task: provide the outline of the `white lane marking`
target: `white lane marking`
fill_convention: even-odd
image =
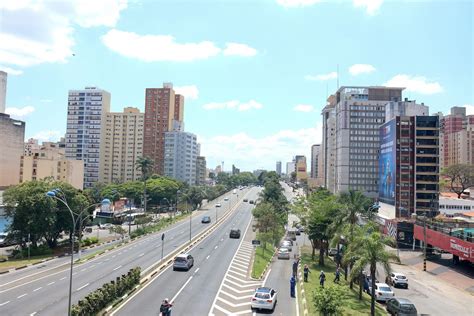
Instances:
[[[49,283],[48,282],[47,286],[54,284],[55,282],[54,281]]]
[[[102,262],[98,262],[97,265],[103,264],[102,263]]]
[[[76,275],[77,273],[78,272],[74,272],[73,274],[72,272],[72,275]]]
[[[81,290],[89,285],[89,283],[86,283],[86,284],[77,289],[76,290],[76,291],[80,291]]]
[[[216,249],[218,248],[218,245],[217,245],[213,248]]]
[[[60,279],[60,281],[66,279],[66,277],[64,277]]]
[[[144,255],[144,253],[143,253],[138,256],[139,257],[145,256]]]
[[[19,299],[27,295],[27,293],[25,293],[21,295],[16,298]]]
[[[11,301],[7,301],[3,303],[0,303],[0,306],[2,306],[7,304]]]
[[[37,288],[32,291],[35,292],[43,288],[41,287]]]
[[[113,256],[111,257],[114,258],[117,256],[115,255]]]
[[[195,275],[199,270],[200,268],[197,268],[194,273]]]
[[[30,314],[30,316],[34,316],[37,312],[34,312]]]
[[[112,270],[115,271],[123,266],[121,265],[117,267]]]
[[[185,283],[179,290],[176,294],[171,300],[171,302],[174,302],[175,300],[178,296],[191,280],[192,280],[193,276],[190,276],[188,280]]]
[[[87,268],[83,268],[85,269],[81,269],[81,272],[83,272],[87,270]]]
[[[207,261],[210,257],[210,256],[209,254],[206,258]]]

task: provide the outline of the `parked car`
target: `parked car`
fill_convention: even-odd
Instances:
[[[292,251],[292,243],[291,243],[288,241],[284,240],[282,243],[281,241],[280,248],[286,248],[289,250],[287,251]]]
[[[292,247],[293,245],[293,240],[291,238],[287,237],[285,237],[284,240],[285,241],[289,242]]]
[[[114,225],[111,223],[103,223],[105,224],[100,224],[100,228],[103,229],[109,229],[113,227]]]
[[[251,299],[251,309],[259,309],[274,310],[275,306],[277,302],[277,293],[274,289],[267,287],[259,287],[261,288],[257,288],[254,294]]]
[[[375,300],[378,301],[386,301],[394,297],[395,295],[393,291],[390,287],[390,286],[385,283],[376,283],[375,286]],[[371,284],[369,284],[369,294],[371,294]]]
[[[253,200],[249,200],[249,204],[254,204],[254,201]]]
[[[15,244],[15,241],[11,239],[8,238],[8,234],[6,233],[0,233],[0,247],[3,247],[10,246]]]
[[[386,306],[387,311],[390,315],[409,316],[416,316],[417,314],[417,310],[415,306],[410,300],[403,298],[392,298],[387,301]]]
[[[330,248],[328,251],[328,255],[331,256],[336,256],[337,254],[337,248]]]
[[[297,229],[301,232],[304,232],[305,230],[304,226],[301,226]]]
[[[224,201],[228,201],[229,199],[230,198],[226,197],[225,196]]]
[[[183,254],[179,254],[179,255],[175,257],[173,264],[173,271],[178,270],[189,270],[194,264],[194,259],[190,254],[184,253]]]
[[[241,235],[241,233],[240,229],[231,229],[229,236],[231,238],[235,238],[239,239]]]
[[[277,255],[278,259],[288,259],[289,261],[290,257],[290,254],[288,249],[283,247],[281,248],[279,248],[278,253]]]
[[[248,202],[248,199],[243,199],[243,202]]]
[[[386,279],[386,283],[395,287],[395,288],[399,286],[399,287],[403,287],[407,289],[408,289],[408,280],[406,276],[404,274],[400,273],[392,272]]]
[[[217,207],[221,207],[221,203],[218,203],[214,206]]]
[[[301,235],[301,233],[299,229],[297,228],[295,231],[295,235]]]
[[[203,216],[201,222],[204,223],[211,223],[211,217],[209,216]]]

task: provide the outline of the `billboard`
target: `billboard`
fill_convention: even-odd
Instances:
[[[379,201],[392,205],[395,205],[396,160],[396,120],[394,119],[380,126],[380,146],[379,169]]]

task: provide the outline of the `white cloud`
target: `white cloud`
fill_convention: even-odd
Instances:
[[[3,71],[8,73],[8,75],[19,75],[23,74],[23,71],[21,70],[15,69],[1,65],[0,66],[0,71]]]
[[[11,107],[7,107],[5,111],[8,114],[13,117],[18,118],[22,118],[30,114],[35,111],[35,108],[32,106],[26,106],[21,108]]]
[[[236,56],[249,57],[254,56],[257,54],[257,50],[245,44],[235,43],[226,43],[226,47],[223,52],[225,56]]]
[[[50,99],[49,99],[41,99],[40,102],[43,103],[50,103],[54,101]]]
[[[328,81],[326,80],[336,79],[337,77],[337,72],[331,72],[327,74],[313,75],[306,75],[305,78],[307,80]]]
[[[35,134],[32,138],[37,139],[40,141],[38,142],[51,141],[57,141],[62,137],[64,137],[64,133],[59,132],[61,131],[53,130],[44,130],[46,131],[41,131]]]
[[[374,15],[378,13],[379,9],[383,2],[383,0],[353,0],[353,5],[356,7],[365,8],[366,12],[370,15]]]
[[[295,130],[283,130],[279,131],[274,134],[258,138],[250,135],[244,132],[232,135],[224,135],[207,138],[199,137],[199,141],[202,145],[202,153],[208,161],[209,167],[214,167],[213,163],[225,162],[227,166],[234,164],[242,170],[253,170],[262,167],[270,170],[274,170],[276,161],[289,161],[295,154],[304,154],[310,160],[311,145],[321,143],[322,135],[322,124],[318,123],[315,128],[310,128]]]
[[[121,11],[126,8],[127,4],[126,0],[104,0],[100,1],[90,0],[58,1],[46,1],[22,0],[20,1],[6,1],[0,2],[0,11],[2,15],[2,24],[0,32],[0,63],[19,66],[29,66],[44,63],[66,62],[73,52],[74,41],[73,36],[75,26],[87,27],[98,26],[114,26],[119,18]],[[27,21],[27,23],[19,23],[19,21]]]
[[[353,64],[349,69],[349,73],[350,71],[351,75],[356,76],[360,74],[366,73],[370,73],[375,71],[376,69],[375,67],[369,64]]]
[[[175,92],[175,93],[183,95],[186,99],[196,100],[198,97],[199,92],[197,86],[193,85],[188,85],[190,86],[185,86],[175,87],[173,88]]]
[[[321,1],[322,0],[277,0],[277,3],[282,6],[287,7],[301,7],[310,6],[315,4]]]
[[[412,76],[404,74],[400,74],[395,76],[385,83],[383,85],[390,87],[405,87],[406,91],[419,93],[422,94],[434,94],[438,93],[443,92],[443,88],[438,82],[430,81],[426,77],[420,76]]]
[[[117,30],[113,29],[106,33],[102,38],[103,43],[110,49],[124,56],[137,59],[148,62],[159,61],[190,61],[208,58],[219,54],[221,50],[213,43],[209,41],[204,41],[196,43],[179,43],[175,41],[174,37],[167,35],[140,35],[136,33]]]
[[[254,100],[251,100],[247,102],[243,102],[236,100],[230,100],[232,101],[220,102],[214,102],[208,103],[203,106],[203,108],[207,110],[228,109],[234,109],[240,111],[245,111],[253,109],[260,109],[264,106],[263,105]]]
[[[314,111],[314,107],[311,105],[301,104],[297,104],[293,109],[294,111],[305,112],[310,112]]]

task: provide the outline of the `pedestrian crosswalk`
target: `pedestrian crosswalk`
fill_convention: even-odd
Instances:
[[[249,241],[243,241],[240,246],[233,259],[217,293],[212,307],[208,316],[239,315],[252,315],[250,300],[256,288],[262,286],[263,281],[253,280],[249,276],[248,278],[249,273],[253,247]]]

